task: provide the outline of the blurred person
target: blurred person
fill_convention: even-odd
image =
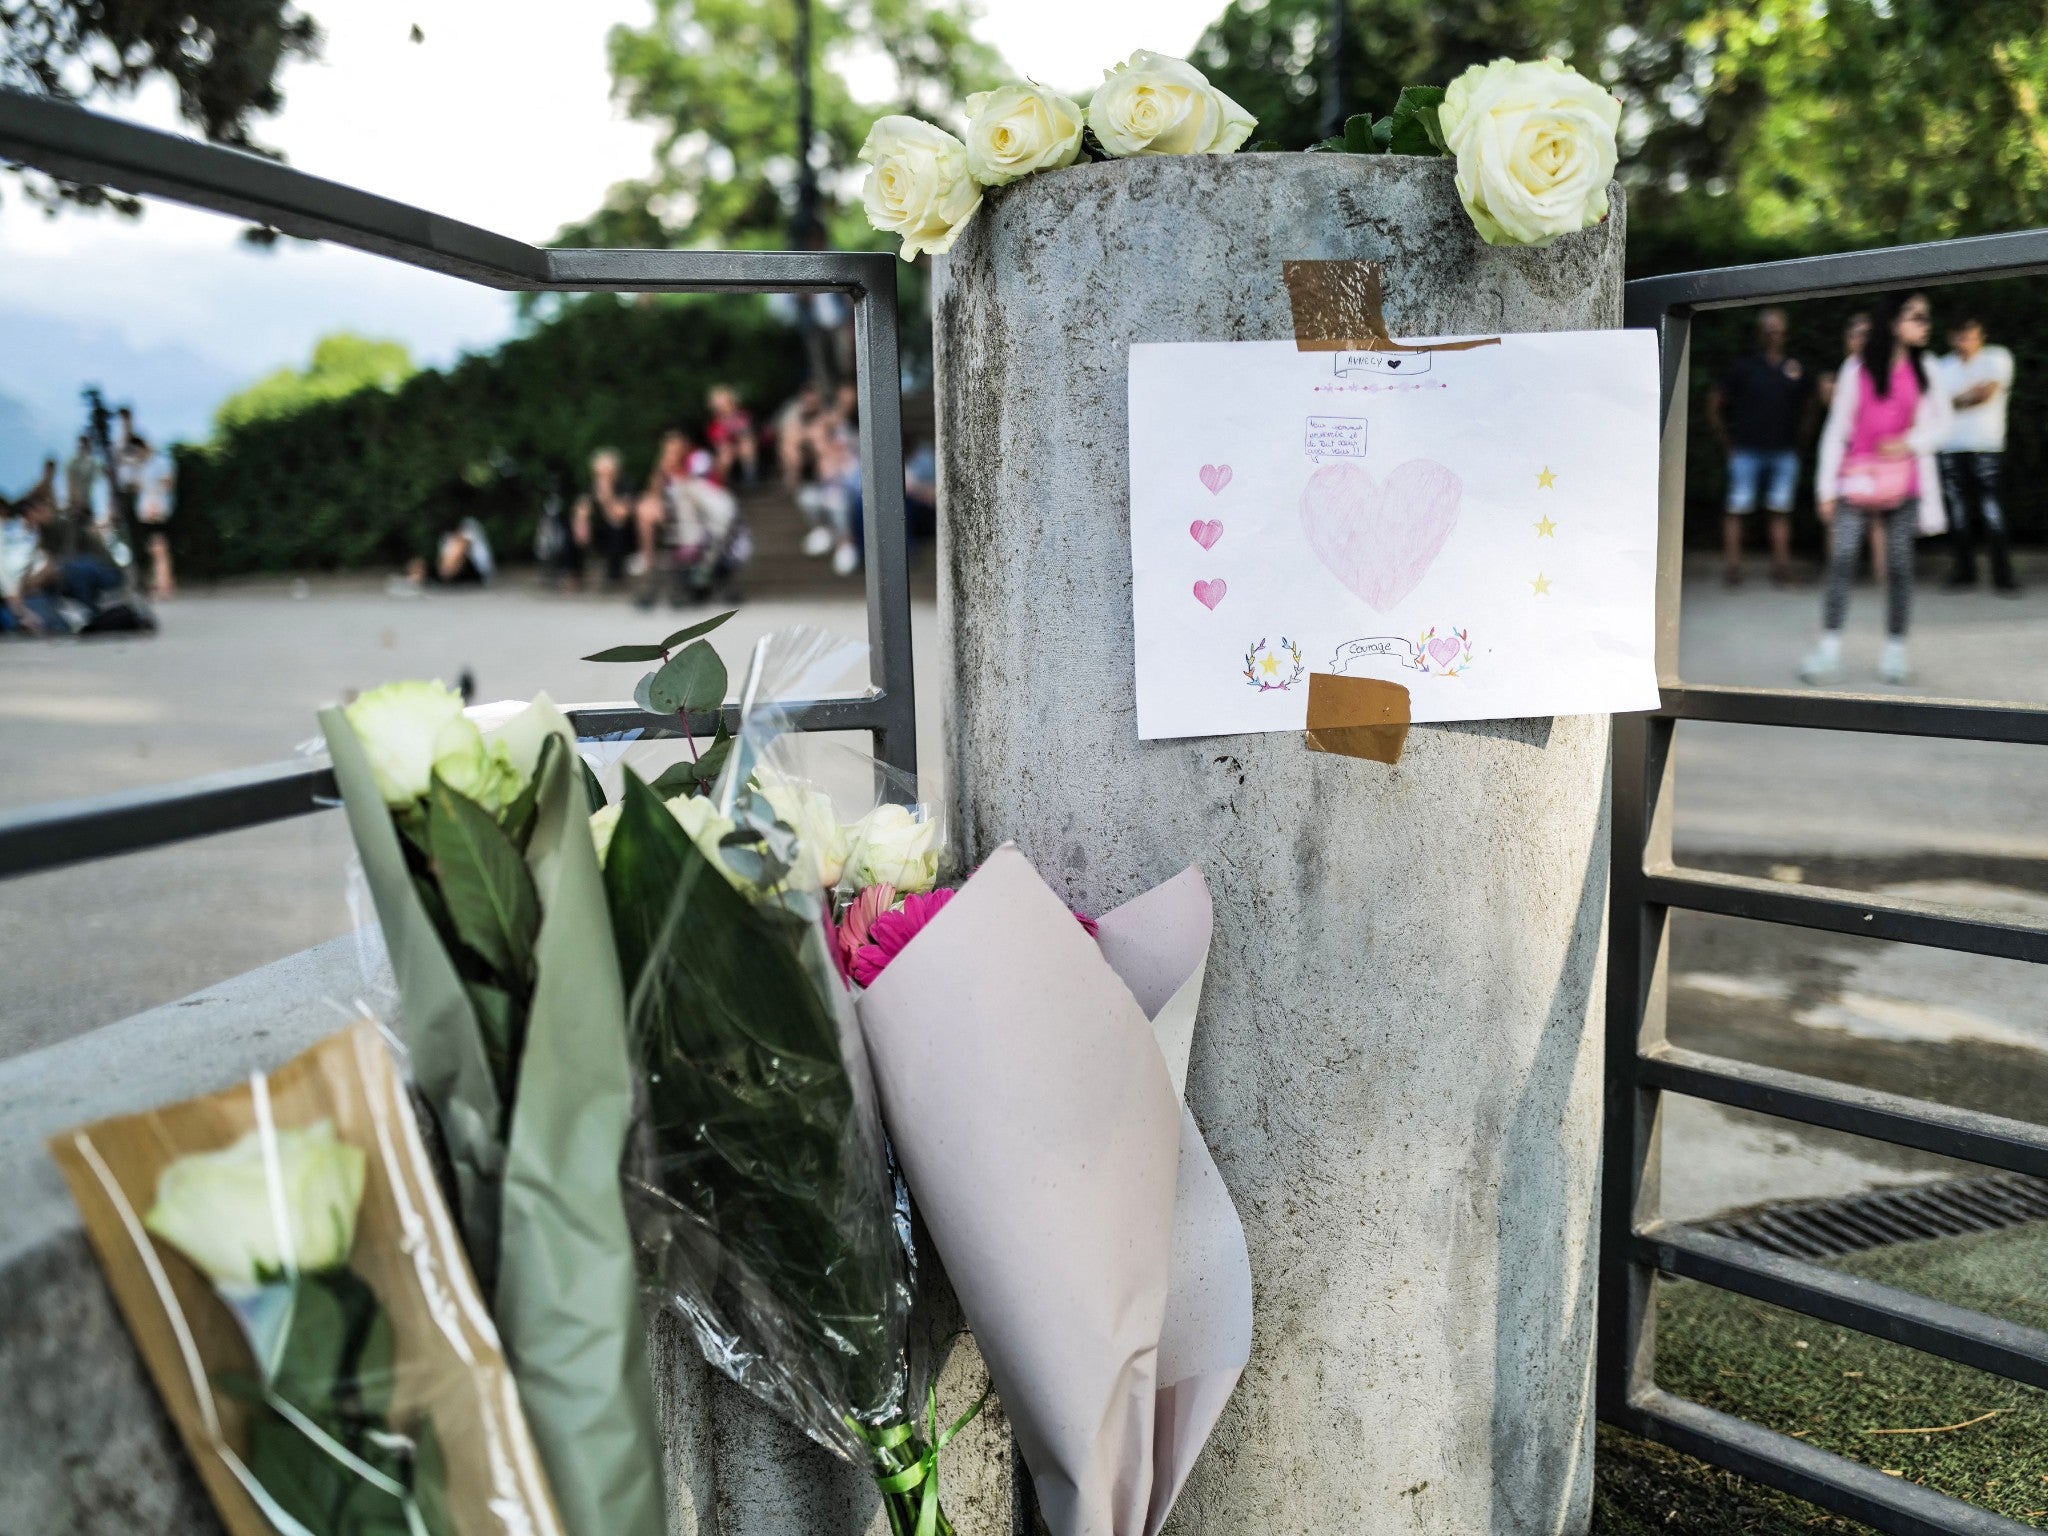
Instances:
[[[636,499],[620,480],[621,457],[616,449],[602,448],[591,457],[589,489],[575,501],[571,519],[571,577],[580,586],[586,560],[593,555],[603,561],[606,585],[614,589],[621,584],[636,548],[638,521]]]
[[[1832,683],[1842,676],[1841,643],[1851,583],[1868,522],[1883,520],[1890,552],[1887,575],[1886,644],[1878,667],[1881,680],[1898,685],[1912,680],[1906,649],[1914,576],[1913,540],[1922,527],[1941,526],[1941,491],[1934,455],[1951,430],[1952,408],[1924,354],[1931,330],[1931,309],[1924,293],[1894,296],[1879,313],[1861,357],[1844,360],[1821,440],[1815,488],[1821,520],[1831,531],[1820,640],[1801,666],[1800,677],[1813,684]]]
[[[774,420],[775,449],[785,487],[796,501],[807,527],[802,547],[804,554],[815,557],[830,554],[837,542],[824,509],[824,498],[818,487],[817,429],[825,408],[822,393],[815,384],[806,382],[780,410]]]
[[[479,520],[472,516],[443,531],[437,541],[433,564],[416,557],[408,564],[407,575],[415,587],[429,581],[441,586],[488,585],[494,573],[495,563],[488,537]]]
[[[73,454],[65,466],[64,514],[78,525],[93,521],[95,509],[95,489],[99,476],[99,461],[90,434],[80,434]]]
[[[58,507],[58,460],[54,457],[45,457],[39,477],[19,499],[18,504],[25,509],[31,504],[46,504],[53,510]]]
[[[1851,315],[1845,325],[1843,339],[1844,359],[1860,357],[1867,342],[1872,322],[1869,312],[1860,311]],[[1887,579],[1887,551],[1882,521],[1872,520],[1868,532],[1868,545],[1874,582],[1879,587],[1885,586]],[[1831,407],[1839,373],[1839,369],[1823,373],[1817,384],[1818,403],[1823,414]]]
[[[1787,318],[1783,308],[1763,309],[1757,319],[1757,349],[1735,360],[1707,397],[1708,420],[1727,456],[1728,490],[1723,526],[1724,582],[1733,587],[1743,580],[1744,523],[1762,500],[1770,518],[1769,537],[1773,581],[1781,586],[1790,581],[1790,520],[1797,489],[1800,449],[1811,404],[1811,383],[1800,361],[1786,354]]]
[[[1953,426],[1939,456],[1942,489],[1949,520],[1953,560],[1948,586],[1953,589],[1973,588],[1977,579],[1975,540],[1981,523],[1993,585],[2000,593],[2017,596],[2020,588],[2013,571],[2001,491],[2009,396],[2014,376],[2014,359],[2006,347],[1986,344],[1986,330],[1979,317],[1966,315],[1950,331],[1951,352],[1935,363],[1939,383],[1953,410]]]
[[[857,389],[849,383],[837,389],[832,405],[818,416],[812,425],[811,442],[816,464],[815,504],[823,519],[821,527],[829,531],[832,568],[836,575],[849,576],[857,572],[861,564],[860,540],[863,512]],[[806,552],[814,552],[812,542],[806,541]]]
[[[67,634],[74,628],[63,604],[84,610],[84,628],[93,628],[105,602],[122,590],[123,576],[95,538],[76,554],[66,554],[55,494],[27,497],[17,504],[5,530],[0,532],[0,599],[4,599],[10,627],[38,634]],[[142,627],[133,621],[121,627]]]
[[[25,506],[0,498],[0,634],[19,633],[33,635],[64,632],[62,615],[49,597],[28,587],[28,578],[41,562],[42,554],[39,538],[26,513]]]
[[[175,583],[167,529],[175,504],[175,464],[169,454],[154,448],[139,434],[131,437],[128,450],[136,465],[134,476],[135,518],[151,558],[151,594],[162,600],[175,597]]]
[[[729,386],[719,384],[709,391],[707,399],[710,417],[705,436],[714,460],[712,471],[707,477],[722,486],[752,485],[758,477],[758,441],[752,418],[742,407],[736,391]]]
[[[935,446],[928,442],[921,442],[905,461],[905,497],[906,519],[911,537],[918,538],[935,536],[938,492]]]

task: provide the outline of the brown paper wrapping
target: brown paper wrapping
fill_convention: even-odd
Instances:
[[[1463,350],[1499,343],[1496,337],[1415,346],[1398,342],[1390,335],[1383,314],[1385,270],[1381,262],[1346,260],[1319,261],[1300,260],[1283,262],[1283,278],[1288,289],[1298,350],[1306,352],[1366,351],[1423,352]]]
[[[391,1421],[402,1432],[423,1416],[432,1419],[446,1460],[448,1499],[460,1536],[561,1536],[561,1528],[492,1322],[468,1268],[389,1049],[374,1024],[366,1020],[304,1053],[257,1083],[64,1133],[49,1144],[83,1216],[86,1232],[138,1348],[230,1536],[274,1536],[240,1477],[247,1411],[212,1385],[221,1372],[249,1371],[253,1364],[239,1325],[206,1276],[176,1249],[151,1237],[143,1225],[163,1169],[180,1155],[226,1147],[256,1127],[258,1088],[267,1093],[274,1124],[293,1128],[331,1119],[338,1137],[367,1153],[367,1176],[349,1265],[368,1283],[391,1320],[397,1349]]]
[[[1312,750],[1351,756],[1392,764],[1400,759],[1410,724],[1410,695],[1403,685],[1379,679],[1310,672],[1307,711],[1307,746]]]

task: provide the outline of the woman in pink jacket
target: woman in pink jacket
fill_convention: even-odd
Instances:
[[[1921,532],[1939,532],[1946,528],[1934,455],[1948,435],[1952,408],[1923,356],[1932,326],[1927,296],[1916,293],[1890,297],[1877,315],[1861,357],[1847,358],[1838,375],[1820,445],[1816,490],[1819,515],[1830,531],[1821,638],[1799,672],[1808,683],[1831,684],[1842,677],[1841,640],[1858,554],[1871,523],[1882,526],[1886,546],[1887,640],[1878,668],[1881,680],[1899,685],[1912,680],[1906,650],[1914,575],[1914,540]]]

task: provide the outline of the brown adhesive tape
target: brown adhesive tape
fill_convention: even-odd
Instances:
[[[1410,346],[1393,340],[1384,321],[1385,268],[1379,261],[1334,260],[1328,261],[1295,260],[1283,262],[1283,277],[1288,289],[1298,350],[1308,352],[1365,351],[1424,352],[1463,350],[1500,343],[1496,337],[1425,346]]]
[[[1410,725],[1410,694],[1403,685],[1378,679],[1312,672],[1309,678],[1306,743],[1311,750],[1356,757],[1391,764],[1399,761]]]

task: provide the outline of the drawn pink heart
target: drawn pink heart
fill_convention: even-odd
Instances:
[[[1224,532],[1224,525],[1220,520],[1212,519],[1205,521],[1198,519],[1191,523],[1189,530],[1192,537],[1205,550],[1212,549]]]
[[[1193,586],[1193,595],[1206,607],[1212,611],[1217,607],[1227,594],[1227,584],[1222,578],[1211,581],[1197,580]]]
[[[1415,458],[1396,466],[1382,484],[1356,462],[1345,460],[1323,466],[1308,480],[1300,505],[1301,522],[1314,554],[1337,579],[1379,613],[1386,613],[1408,596],[1421,581],[1454,529],[1463,483],[1451,469],[1433,461]]]
[[[1233,471],[1229,465],[1203,465],[1198,473],[1201,483],[1209,490],[1212,495],[1220,493],[1230,482],[1233,477]]]
[[[1427,649],[1431,657],[1440,667],[1447,666],[1462,650],[1462,642],[1455,636],[1433,638],[1428,644]]]

